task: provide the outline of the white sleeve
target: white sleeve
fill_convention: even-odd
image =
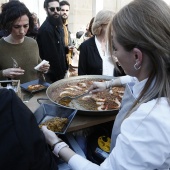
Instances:
[[[71,169],[76,170],[106,170],[104,169],[98,165],[91,162],[81,156],[76,154],[75,156],[74,154],[73,158],[72,156],[68,163],[71,168]],[[109,168],[108,170],[110,170]]]
[[[122,85],[129,83],[133,81],[134,81],[134,77],[132,77],[127,75],[125,76],[121,76],[120,79]]]
[[[70,159],[69,164],[73,170],[136,170],[157,169],[168,170],[170,162],[170,150],[168,149],[170,145],[170,125],[169,121],[170,117],[169,111],[170,112],[169,106],[163,106],[161,109],[156,107],[153,108],[155,102],[149,104],[145,103],[140,106],[137,111],[133,112],[130,117],[129,117],[122,122],[121,129],[121,133],[117,136],[116,144],[114,148],[110,154],[100,166],[93,163],[80,156],[76,155]]]
[[[170,144],[169,142],[170,140],[170,126],[168,122],[170,117],[168,116],[169,112],[167,112],[167,115],[161,115],[162,111],[158,109],[158,110],[153,113],[155,116],[153,117],[149,115],[151,113],[140,111],[136,111],[135,115],[131,116],[125,120],[122,124],[121,128],[121,132],[117,138],[115,147],[109,156],[102,164],[103,167],[112,166],[110,169],[117,170],[136,170],[157,169],[161,169],[168,170],[169,166],[170,156],[169,157],[170,150],[168,149]],[[147,104],[143,106],[147,108]],[[155,112],[160,112],[159,115]]]

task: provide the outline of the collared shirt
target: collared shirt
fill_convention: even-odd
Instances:
[[[121,84],[123,85],[124,84],[129,84],[129,86],[132,92],[135,99],[136,99],[138,98],[140,94],[143,89],[144,86],[147,80],[148,79],[145,79],[142,81],[140,83],[136,77],[132,77],[127,75],[125,76],[120,77]]]
[[[117,136],[116,144],[109,156],[100,166],[92,163],[89,161],[75,154],[69,161],[69,165],[75,170],[110,170],[155,170],[153,169],[162,170],[169,170],[170,166],[170,122],[169,124],[170,116],[170,107],[165,97],[161,97],[158,102],[158,99],[154,99],[146,103],[141,104],[137,110],[133,112],[130,116],[123,121],[121,125],[121,133]],[[132,90],[133,94],[137,97],[139,93],[143,88],[146,80],[139,82],[134,78],[130,78],[135,82],[130,82],[132,86]],[[127,81],[129,82],[128,77],[125,76]]]

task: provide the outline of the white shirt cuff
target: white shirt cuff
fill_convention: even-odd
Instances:
[[[122,85],[132,82],[132,81],[134,77],[132,77],[127,75],[125,76],[121,76],[120,79]]]
[[[94,170],[99,167],[99,166],[89,161],[85,158],[84,158],[81,156],[77,154],[73,156],[72,156],[68,163],[71,168],[75,170],[88,169],[86,170],[90,169],[94,169]]]

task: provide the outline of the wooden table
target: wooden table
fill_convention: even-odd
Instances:
[[[115,119],[115,114],[111,115],[99,116],[92,116],[76,114],[76,115],[73,120],[70,126],[67,131],[68,132],[75,131],[90,127],[100,124],[112,121]],[[34,95],[28,102],[25,102],[25,103],[32,112],[33,112],[40,106],[38,102],[37,101],[38,98],[47,98],[45,91],[40,92],[35,94]]]

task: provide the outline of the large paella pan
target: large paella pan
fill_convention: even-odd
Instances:
[[[78,110],[78,114],[91,115],[91,116],[98,115],[106,115],[117,114],[124,91],[124,87],[114,87],[106,90],[102,92],[99,92],[95,94],[90,94],[76,100],[73,100],[67,105],[59,103],[60,99],[65,96],[74,96],[79,95],[87,91],[94,81],[100,82],[107,81],[113,78],[113,77],[108,76],[96,75],[85,75],[87,76],[82,76],[72,77],[65,79],[60,80],[56,82],[55,82],[48,87],[46,91],[47,97],[54,103],[60,106],[64,107]]]

